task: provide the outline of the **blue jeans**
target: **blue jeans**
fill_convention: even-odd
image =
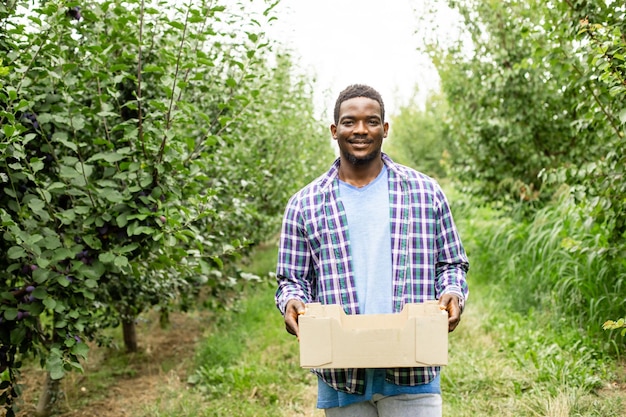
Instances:
[[[403,394],[391,396],[383,396],[379,394],[375,394],[371,400],[357,403],[344,407],[338,407],[325,409],[325,417],[442,417],[442,398],[440,394]]]

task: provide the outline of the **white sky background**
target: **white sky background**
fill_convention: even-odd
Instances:
[[[415,8],[423,8],[426,0],[283,0],[276,8],[278,20],[273,22],[273,27],[268,34],[293,50],[294,59],[316,80],[316,101],[317,111],[323,120],[331,121],[332,111],[336,97],[343,88],[352,83],[365,83],[381,92],[388,115],[392,114],[409,101],[418,88],[422,101],[428,90],[438,88],[438,77],[434,68],[427,58],[419,55],[417,48],[421,41],[415,33],[418,23]],[[442,12],[441,18],[444,23],[450,15]]]

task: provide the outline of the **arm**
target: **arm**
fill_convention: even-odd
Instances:
[[[293,197],[289,203],[284,215],[279,244],[277,268],[276,274],[278,287],[275,296],[275,301],[278,308],[284,316],[286,329],[289,333],[298,336],[298,316],[304,313],[305,304],[314,298],[312,288],[314,288],[315,274],[312,264],[310,248],[305,235],[303,221]]]
[[[469,292],[466,280],[466,274],[469,268],[469,262],[454,222],[448,202],[442,191],[438,189],[438,195],[440,204],[438,209],[439,219],[437,226],[437,244],[438,250],[436,268],[436,286],[440,307],[448,312],[449,332],[453,331],[459,323]]]

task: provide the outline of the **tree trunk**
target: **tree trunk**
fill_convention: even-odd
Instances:
[[[53,407],[57,400],[59,396],[59,386],[60,380],[54,380],[51,378],[49,373],[47,373],[40,397],[37,406],[35,413],[35,417],[47,417],[51,415],[53,410]]]
[[[122,322],[123,330],[123,336],[126,349],[127,352],[137,352],[138,349],[135,322],[132,318],[131,320],[125,320]]]

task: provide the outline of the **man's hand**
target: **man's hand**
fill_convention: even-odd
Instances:
[[[286,330],[291,334],[299,338],[299,332],[298,319],[299,315],[304,314],[305,310],[305,305],[302,301],[294,299],[290,299],[287,303],[285,310],[284,318]]]
[[[461,315],[461,309],[459,303],[459,299],[457,295],[453,294],[443,294],[439,300],[439,305],[440,309],[447,311],[448,315],[448,329],[450,333],[456,328],[460,321]]]

